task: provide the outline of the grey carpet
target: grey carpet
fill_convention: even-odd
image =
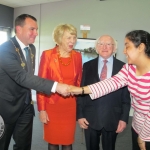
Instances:
[[[40,123],[38,115],[37,108],[36,104],[35,103],[35,108],[36,116],[34,117],[33,134],[32,146],[32,150],[47,150],[47,144],[43,139],[43,132],[42,123]],[[116,150],[131,150],[131,123],[132,117],[130,117],[129,120],[129,122],[126,129],[125,128],[124,132],[120,133],[117,138],[116,146]],[[78,125],[78,123],[77,122],[76,130],[75,141],[73,145],[73,150],[86,150],[85,145],[84,136],[82,130]],[[12,139],[9,148],[9,150],[13,150],[13,141]]]

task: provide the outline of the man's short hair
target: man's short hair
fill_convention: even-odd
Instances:
[[[27,18],[30,18],[35,21],[36,21],[38,20],[34,17],[28,14],[23,14],[19,16],[15,19],[15,27],[18,26],[23,26],[25,22],[26,17]],[[15,32],[16,34],[16,30],[15,28]]]

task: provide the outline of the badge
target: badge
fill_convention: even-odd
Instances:
[[[19,52],[19,50],[20,49],[16,48],[16,51]]]
[[[25,63],[22,62],[21,65],[24,69],[25,66]]]
[[[0,140],[4,134],[5,126],[3,118],[2,118],[0,114]]]

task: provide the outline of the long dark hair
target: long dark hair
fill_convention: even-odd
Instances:
[[[142,43],[145,45],[145,53],[149,58],[150,56],[150,34],[147,32],[143,30],[134,30],[132,31],[128,33],[127,33],[125,37],[131,41],[132,43],[133,41],[133,43],[136,48]]]

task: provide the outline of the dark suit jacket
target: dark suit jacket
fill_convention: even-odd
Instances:
[[[130,107],[130,95],[126,87],[123,88],[118,90],[100,98],[93,100],[92,101],[89,95],[84,95],[77,98],[77,119],[84,118],[86,118],[89,123],[89,126],[94,129],[99,130],[103,128],[103,127],[108,131],[113,131],[117,129],[118,124],[119,120],[123,121],[128,122],[129,113]],[[98,68],[98,58],[97,58],[85,63],[83,66],[83,73],[82,77],[81,86],[84,86],[95,83],[99,81]],[[122,67],[125,64],[119,60],[116,59],[116,58],[112,58],[114,59],[113,63],[113,67],[112,76],[118,73],[118,72]]]
[[[11,41],[9,40],[0,46],[0,114],[3,118],[5,123],[14,123],[17,119],[21,112],[24,106],[25,101],[27,94],[31,88],[32,89],[48,94],[52,93],[51,92],[51,89],[53,85],[54,82],[50,80],[45,80],[36,76],[27,73],[27,68],[23,69],[21,66],[21,61],[19,56],[15,49],[15,48]],[[21,56],[21,57],[25,63],[26,61],[23,54],[21,49],[15,37],[11,39],[17,48],[19,48]],[[35,49],[34,45],[31,44],[30,46],[35,57]],[[33,67],[35,66],[34,64]]]

